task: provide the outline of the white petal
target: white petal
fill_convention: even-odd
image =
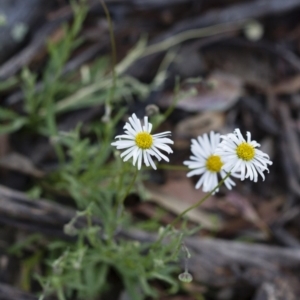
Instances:
[[[215,134],[212,130],[210,133],[210,142],[212,151],[215,151],[216,145],[217,144],[219,143],[216,141],[216,136],[217,138],[218,134]]]
[[[134,113],[132,116],[132,118],[135,125],[134,128],[140,132],[144,131],[143,130],[142,127],[141,122]]]
[[[148,118],[146,115],[144,118],[144,123],[143,130],[146,132],[148,132]]]
[[[134,150],[133,157],[133,165],[135,165],[139,155],[140,155],[142,150],[140,148],[136,147]]]
[[[137,147],[135,146],[128,148],[127,150],[121,153],[120,157],[122,158],[122,157],[127,155],[127,154],[131,153],[131,157],[134,149],[135,148]]]
[[[155,169],[156,170],[157,169],[155,163],[153,161],[151,156],[149,156],[151,155],[147,153],[148,158],[150,163],[154,170]]]
[[[147,149],[146,151],[151,155],[156,157],[160,162],[161,158],[156,152],[155,152],[151,149]]]
[[[259,168],[257,168],[257,170],[262,177],[264,182],[265,178],[265,177],[261,169]]]
[[[247,143],[250,143],[251,141],[251,133],[249,131],[245,134],[247,135]]]
[[[234,132],[238,138],[240,142],[245,142],[245,140],[242,135],[240,129],[235,129]]]
[[[203,177],[202,175],[196,184],[195,188],[198,189],[202,186],[204,179],[204,174]]]
[[[156,147],[167,152],[168,154],[173,153],[172,149],[167,145],[165,145],[160,143],[156,143],[156,141],[153,145],[153,147]]]
[[[129,123],[126,123],[125,127],[124,125],[124,129],[127,129],[128,133],[130,133],[134,138],[138,132],[138,131],[131,127]]]
[[[233,167],[231,171],[230,169],[230,172],[234,172],[240,168],[241,168],[243,161],[240,159],[239,158]]]
[[[170,144],[174,144],[174,143],[171,139],[167,138],[154,138],[154,141],[159,143]]]
[[[183,163],[189,167],[191,169],[200,168],[204,167],[202,168],[205,168],[205,161],[203,162],[186,161],[185,161]]]
[[[135,142],[133,141],[121,141],[118,145],[114,145],[118,148],[116,149],[122,149],[134,146],[135,144]]]
[[[150,165],[148,159],[148,155],[146,151],[143,151],[144,162],[146,166],[149,166]]]
[[[155,152],[163,159],[168,162],[169,162],[169,158],[160,152],[156,147],[152,146],[151,149]]]
[[[154,134],[153,137],[162,137],[171,135],[171,132],[169,131],[165,131],[167,132],[157,133],[159,134]]]
[[[143,155],[143,151],[141,149],[141,152],[138,157],[138,170],[142,169],[141,168]]]
[[[203,174],[206,170],[205,168],[200,168],[196,169],[187,173],[187,177],[190,177],[195,175],[199,175]]]

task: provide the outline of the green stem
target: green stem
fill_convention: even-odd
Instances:
[[[200,200],[196,203],[189,207],[177,216],[170,224],[170,226],[174,226],[182,217],[190,211],[198,207],[199,206],[213,194],[225,181],[230,175],[231,173],[229,172],[219,183],[215,188]]]
[[[132,180],[128,187],[127,188],[125,194],[120,200],[117,204],[116,208],[115,208],[117,216],[118,215],[120,215],[122,211],[123,207],[123,204],[126,198],[129,194],[136,180],[138,172],[138,169],[136,169]]]
[[[117,191],[119,192],[120,191],[122,192],[122,188],[124,183],[124,175],[127,174],[128,170],[127,172],[127,164],[124,165],[126,166],[122,169],[123,162],[119,156],[118,159],[118,164],[120,165],[118,169],[119,169],[123,170],[117,174],[114,175],[119,177],[118,183],[118,187]],[[118,199],[119,197],[119,193],[118,194]],[[125,173],[124,171],[125,169]]]
[[[164,121],[168,118],[175,108],[177,103],[178,103],[179,99],[180,85],[180,81],[178,75],[175,79],[174,95],[174,99],[171,104],[168,108],[166,112],[163,115],[162,119],[157,123],[153,124],[153,131]]]
[[[57,290],[57,295],[59,299],[60,300],[66,300],[63,292],[62,287],[59,287],[58,292]]]
[[[129,194],[136,180],[138,172],[138,169],[136,169],[132,180],[126,191],[125,195],[124,196],[120,203],[121,204],[123,204],[124,201]]]
[[[92,226],[92,213],[89,207],[87,210],[86,216],[87,220],[87,224],[88,228],[91,228]]]
[[[189,207],[177,216],[165,229],[158,240],[151,246],[154,247],[160,243],[162,241],[166,234],[169,229],[173,226],[187,213],[193,209],[198,207],[199,206],[213,194],[225,181],[229,176],[230,176],[231,172],[228,172],[226,176],[222,179],[214,189],[196,203],[193,205]]]
[[[178,76],[175,79],[174,95],[174,99],[171,104],[167,110],[164,114],[164,119],[166,120],[174,110],[179,100],[180,84],[180,80]]]
[[[46,100],[47,106],[46,123],[48,128],[48,134],[53,138],[57,136],[58,134],[58,132],[56,122],[54,107],[53,102],[54,101],[53,98],[51,91],[50,94]],[[62,148],[60,144],[55,141],[54,142],[54,148],[56,152],[60,164],[64,163],[64,153]]]
[[[173,36],[166,39],[158,43],[148,46],[142,54],[141,57],[147,56],[161,51],[166,51],[172,47],[191,39],[196,39],[214,35],[221,34],[238,30],[244,26],[247,20],[243,20],[240,22],[228,22],[207,27],[197,29],[193,29],[185,31]]]
[[[109,109],[110,111],[110,106],[112,102],[114,95],[114,94],[116,87],[116,83],[117,79],[115,67],[116,65],[116,46],[113,29],[113,26],[109,11],[104,1],[103,0],[99,0],[102,6],[106,16],[107,20],[109,24],[109,32],[111,45],[112,51],[112,76],[113,78],[112,87],[110,90],[109,97],[107,98],[106,105],[106,113],[109,114],[110,114]]]
[[[158,170],[159,169],[170,170],[185,171],[188,171],[189,169],[188,167],[182,166],[170,165],[164,164],[161,164],[157,165]]]
[[[128,186],[124,195],[116,204],[113,211],[114,213],[115,218],[113,220],[112,225],[109,230],[108,236],[109,236],[108,242],[112,243],[115,240],[113,239],[115,231],[118,230],[119,224],[119,218],[122,214],[124,209],[124,205],[123,205],[126,198],[129,194],[136,180],[138,172],[138,169],[136,169],[131,182]]]

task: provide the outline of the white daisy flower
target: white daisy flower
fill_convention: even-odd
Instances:
[[[166,136],[172,135],[170,131],[160,133],[152,135],[151,132],[152,128],[152,124],[148,122],[148,117],[144,116],[144,124],[142,125],[140,121],[134,113],[129,119],[129,123],[127,122],[124,127],[126,133],[115,137],[118,141],[112,143],[111,145],[116,146],[117,149],[122,149],[129,148],[122,153],[121,152],[121,157],[125,157],[122,159],[127,162],[132,156],[133,160],[133,165],[137,163],[139,171],[143,160],[146,166],[152,166],[155,170],[157,165],[155,165],[151,156],[155,156],[159,161],[162,159],[168,162],[170,161],[166,155],[162,154],[160,150],[165,150],[168,154],[173,153],[172,149],[166,144],[173,144],[173,141]]]
[[[265,177],[263,171],[268,170],[268,165],[272,165],[268,155],[260,150],[255,148],[261,146],[255,140],[251,141],[251,136],[250,132],[247,132],[247,142],[243,137],[239,129],[235,129],[233,133],[220,137],[224,140],[220,144],[220,146],[216,152],[223,157],[224,161],[224,169],[229,172],[236,172],[240,173],[241,180],[244,180],[245,178],[249,178],[255,182],[257,182],[258,176],[258,172],[262,177],[264,181]]]
[[[223,159],[220,155],[216,154],[215,152],[220,142],[220,134],[212,132],[211,130],[209,139],[207,134],[204,134],[202,138],[200,135],[197,139],[192,139],[191,150],[193,154],[190,158],[192,160],[186,161],[183,163],[193,170],[188,173],[187,176],[190,177],[194,175],[201,175],[201,176],[196,185],[196,190],[202,186],[203,192],[209,192],[213,190],[218,184],[218,173],[223,179],[227,174],[222,168],[224,164]],[[227,188],[231,189],[235,184],[231,178],[227,177],[224,182]],[[231,174],[234,176],[236,174]]]

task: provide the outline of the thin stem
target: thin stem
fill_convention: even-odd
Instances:
[[[185,31],[173,36],[166,39],[158,43],[148,46],[144,52],[142,53],[141,57],[150,55],[161,51],[165,51],[174,46],[182,43],[187,40],[201,38],[205,37],[224,33],[238,30],[243,27],[244,27],[247,20],[243,20],[239,22],[224,23],[211,26],[198,29],[193,29]]]
[[[129,194],[136,180],[138,172],[138,169],[136,169],[131,182],[127,188],[125,194],[120,200],[117,204],[117,207],[115,208],[117,216],[118,216],[118,218],[121,213],[123,209],[123,204],[126,198]]]
[[[188,167],[182,166],[170,165],[164,164],[161,164],[157,165],[157,168],[160,169],[171,170],[184,171],[188,171],[189,169]]]
[[[118,193],[118,199],[119,197],[119,190],[121,195],[123,185],[124,183],[124,175],[128,172],[127,170],[127,166],[125,163],[125,167],[123,169],[122,168],[122,163],[124,162],[122,162],[120,157],[118,157],[117,162],[119,166],[119,170],[120,169],[122,169],[122,170],[122,171],[118,173],[120,174],[116,174],[114,175],[119,177],[118,180],[118,185],[117,189]]]
[[[118,231],[119,227],[119,221],[118,223],[119,218],[122,214],[124,210],[124,202],[126,198],[129,194],[136,180],[138,172],[138,169],[136,169],[133,177],[131,182],[127,188],[125,194],[117,203],[114,209],[115,214],[114,214],[116,217],[114,221],[113,222],[113,227],[110,229],[112,229],[109,235],[110,239],[108,240],[111,242],[113,242],[113,236],[116,231]]]
[[[168,118],[175,108],[177,103],[178,103],[179,99],[180,85],[180,80],[178,76],[175,79],[174,97],[174,99],[171,104],[167,110],[164,115],[164,119],[166,120]]]
[[[195,208],[196,208],[199,206],[213,194],[225,181],[230,175],[231,173],[229,172],[219,183],[215,188],[200,200],[196,203],[193,205],[189,207],[177,216],[170,224],[170,226],[174,226],[184,215]]]
[[[86,215],[88,228],[91,228],[92,226],[92,214],[90,210],[91,209],[88,209]]]
[[[105,1],[101,0],[99,0],[102,6],[106,16],[107,20],[109,24],[109,32],[111,45],[112,51],[112,76],[113,78],[112,87],[110,90],[109,97],[107,98],[106,105],[106,114],[110,114],[110,106],[114,96],[114,94],[116,87],[116,83],[117,79],[115,67],[116,65],[116,46],[113,29],[113,26],[109,11],[105,3]]]
[[[58,134],[56,120],[55,116],[53,95],[52,91],[49,91],[48,98],[46,99],[47,107],[46,121],[48,132],[49,135],[53,138],[55,138]],[[54,141],[53,145],[57,155],[60,164],[64,163],[64,153],[62,148],[60,144],[55,141]]]
[[[225,181],[231,174],[231,172],[228,172],[226,176],[222,179],[214,189],[196,203],[193,205],[189,207],[181,213],[169,224],[167,226],[163,232],[160,237],[152,246],[153,247],[154,247],[160,243],[163,239],[170,228],[176,224],[184,215],[193,209],[198,207],[199,206],[213,194]]]
[[[65,300],[65,298],[62,287],[59,287],[58,292],[57,290],[57,295],[59,299],[60,300]]]
[[[177,103],[178,103],[179,99],[180,83],[180,81],[178,75],[175,79],[174,95],[174,99],[171,104],[168,108],[166,112],[163,114],[163,118],[161,119],[159,123],[154,124],[153,129],[154,130],[165,120],[168,118],[175,108]]]
[[[138,172],[138,169],[136,169],[132,180],[126,191],[126,192],[121,202],[122,205],[124,201],[130,192],[136,180]]]

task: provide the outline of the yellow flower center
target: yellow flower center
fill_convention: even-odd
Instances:
[[[153,139],[152,135],[147,132],[141,132],[137,134],[135,138],[135,142],[138,147],[142,149],[147,149],[151,148],[151,147],[153,143]]]
[[[222,163],[220,156],[216,155],[212,155],[210,156],[209,156],[206,162],[206,167],[209,171],[214,172],[219,172],[221,169],[223,165],[223,161]]]
[[[255,155],[255,148],[251,145],[248,143],[244,142],[240,144],[236,149],[237,156],[241,159],[248,161],[253,159]]]

